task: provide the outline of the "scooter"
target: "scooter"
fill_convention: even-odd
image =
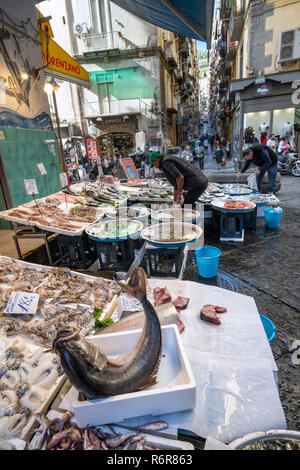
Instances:
[[[298,156],[297,156],[293,162],[291,164],[290,171],[291,169],[291,174],[296,177],[300,177],[300,160]]]
[[[286,174],[290,174],[296,177],[300,177],[300,161],[297,154],[295,153],[280,153],[282,154],[278,154],[278,171],[281,173]]]

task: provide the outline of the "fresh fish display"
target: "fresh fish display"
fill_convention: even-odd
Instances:
[[[142,269],[138,268],[133,275],[128,286],[122,285],[125,290],[140,301],[145,313],[145,324],[140,338],[133,350],[115,361],[110,361],[100,349],[92,342],[80,337],[77,333],[72,330],[59,331],[52,348],[58,353],[64,371],[72,384],[89,399],[94,399],[105,396],[128,393],[143,389],[156,383],[156,377],[160,363],[162,342],[160,322],[154,308],[146,298],[146,275]]]
[[[255,206],[251,203],[249,203],[237,200],[229,200],[225,202],[224,203],[223,207],[227,209],[232,209],[241,210],[250,209],[254,207]]]
[[[0,370],[0,438],[5,440],[11,437],[20,437],[22,432],[28,421],[33,414],[41,405],[45,400],[51,388],[56,382],[62,373],[62,370],[55,354],[51,352],[47,352],[42,348],[36,346],[20,337],[8,338],[2,330],[0,337],[1,347]]]
[[[78,274],[73,273],[67,268],[49,268],[46,270],[35,268],[31,265],[20,263],[13,259],[0,257],[0,314],[4,312],[7,302],[12,291],[32,292],[40,295],[38,312],[46,320],[66,314],[66,320],[68,316],[71,322],[71,315],[75,316],[74,308],[77,309],[76,316],[81,324],[86,313],[86,306],[90,306],[92,309],[97,308],[104,309],[111,301],[115,295],[119,294],[121,290],[116,282],[108,280],[98,277],[87,279]],[[66,304],[77,304],[84,305],[85,307],[68,307],[60,307]],[[7,323],[10,320],[6,317],[0,317],[0,329],[3,321]],[[47,305],[43,305],[46,301]]]
[[[78,205],[72,204],[73,207],[68,207],[68,202],[63,199],[59,202],[56,198],[48,197],[49,198],[36,200],[36,204],[26,204],[0,213],[0,216],[8,220],[16,220],[29,225],[35,225],[41,227],[48,227],[53,229],[57,229],[70,232],[78,232],[83,229],[88,225],[96,221],[104,215],[104,208],[103,210],[90,207],[82,207],[80,201]]]
[[[114,219],[112,220],[104,221],[93,225],[86,230],[87,234],[93,237],[101,239],[108,239],[125,238],[137,235],[143,228],[143,223],[135,220],[127,219]]]
[[[166,288],[155,287],[153,290],[154,300],[154,304],[157,305],[161,305],[166,303],[171,302],[172,298],[169,292]]]
[[[200,315],[201,320],[214,324],[218,325],[222,325],[220,319],[216,316],[217,313],[222,314],[227,312],[227,310],[225,307],[210,305],[209,303],[208,305],[204,305],[201,310]]]
[[[141,431],[158,431],[168,428],[167,422],[148,423],[140,426],[133,432],[124,431],[124,435],[114,430],[113,426],[87,426],[86,428],[80,429],[72,423],[73,412],[68,412],[60,418],[50,420],[45,416],[41,414],[36,414],[36,420],[41,424],[31,441],[27,443],[28,450],[36,450],[40,449],[53,450],[130,450],[164,450],[162,445],[158,446],[147,442],[150,436],[143,435]]]
[[[186,297],[178,296],[177,299],[174,300],[173,303],[176,308],[180,310],[185,310],[187,308],[190,299]]]

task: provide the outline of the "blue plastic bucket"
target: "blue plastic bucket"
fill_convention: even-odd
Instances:
[[[205,278],[211,278],[216,276],[218,271],[219,259],[221,252],[218,248],[211,246],[204,246],[195,251],[199,275]]]
[[[281,208],[277,209],[277,210],[273,208],[266,208],[265,210],[264,208],[265,223],[267,228],[271,229],[275,229],[279,228],[281,219],[282,213],[283,212]]]
[[[269,341],[269,343],[271,343],[275,337],[276,333],[276,328],[273,322],[267,317],[261,314],[260,313],[260,317],[265,330],[267,336]]]

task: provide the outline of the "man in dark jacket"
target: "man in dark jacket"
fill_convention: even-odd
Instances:
[[[250,167],[251,163],[260,168],[256,172],[257,186],[260,193],[263,179],[266,172],[268,172],[269,182],[267,189],[267,193],[274,193],[276,185],[277,170],[278,164],[278,158],[276,154],[273,150],[268,147],[264,145],[256,145],[245,150],[242,155],[245,160],[245,164],[241,171],[236,175],[239,177]]]
[[[150,164],[156,168],[162,170],[168,180],[174,188],[174,201],[175,203],[184,207],[184,205],[193,205],[208,187],[208,181],[206,177],[200,170],[184,159],[174,156],[165,156],[157,152],[153,152],[150,157]]]

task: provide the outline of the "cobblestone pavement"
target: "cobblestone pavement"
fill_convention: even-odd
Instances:
[[[205,227],[205,244],[211,244],[219,247],[222,251],[220,262],[220,270],[229,275],[237,286],[240,293],[254,297],[260,313],[266,315],[274,322],[277,332],[271,346],[278,368],[278,380],[279,392],[282,404],[286,417],[288,429],[300,430],[300,285],[299,281],[300,271],[300,204],[298,209],[288,207],[283,203],[284,212],[279,230],[269,230],[265,228],[264,218],[259,219],[256,232],[245,232],[245,243],[223,243],[219,241],[219,235],[213,232],[208,223]],[[194,280],[197,275],[197,268],[191,253],[184,276],[185,280]],[[291,185],[300,184],[296,179],[289,176]],[[287,194],[283,195],[288,202]]]

